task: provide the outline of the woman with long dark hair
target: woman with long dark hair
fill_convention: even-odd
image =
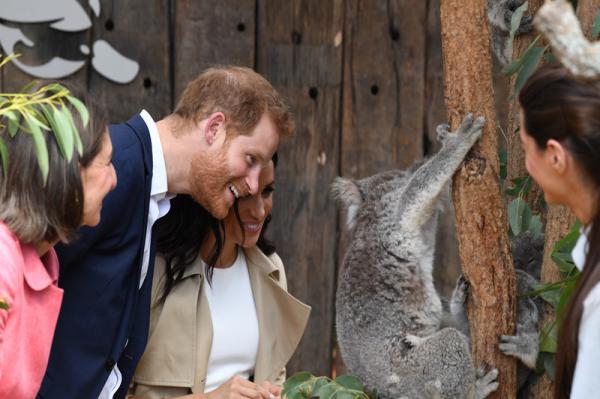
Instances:
[[[546,201],[550,204],[560,204],[568,206],[583,224],[580,238],[573,252],[573,258],[578,268],[582,271],[574,293],[562,317],[556,361],[555,398],[596,398],[600,392],[600,383],[596,368],[600,362],[600,214],[599,204],[600,184],[600,84],[596,81],[588,81],[573,77],[563,66],[552,64],[541,67],[531,76],[521,91],[519,97],[522,113],[520,134],[526,157],[526,166],[529,173],[544,192]]]
[[[293,353],[301,337],[309,315],[309,308],[288,294],[283,264],[275,252],[275,246],[263,236],[271,218],[276,158],[260,173],[258,194],[238,199],[224,220],[217,220],[188,196],[178,196],[172,200],[171,210],[157,225],[157,258],[154,274],[150,338],[145,352],[137,368],[131,393],[144,398],[171,398],[192,394],[189,398],[270,398],[279,396],[285,376],[285,365]]]

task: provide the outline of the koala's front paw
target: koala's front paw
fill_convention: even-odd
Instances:
[[[486,368],[485,366],[481,366],[477,371],[476,375],[475,388],[475,392],[474,399],[483,399],[493,392],[497,390],[499,385],[497,380],[498,376],[498,370],[494,368],[487,373],[485,372]]]
[[[415,335],[407,334],[402,337],[401,341],[408,349],[412,349],[420,345],[420,344],[426,339]]]
[[[463,307],[465,305],[468,294],[468,290],[470,285],[462,273],[457,280],[456,286],[453,292],[451,299],[451,311],[453,306],[459,306]]]
[[[530,369],[535,369],[539,348],[539,337],[537,333],[529,333],[531,334],[511,335],[502,335],[499,344],[499,348],[505,355],[512,356],[517,358]]]
[[[445,145],[453,143],[457,144],[466,142],[470,145],[474,144],[477,139],[481,136],[483,127],[485,123],[485,118],[483,117],[474,118],[473,113],[468,113],[464,118],[459,127],[455,132],[451,132],[448,124],[442,124],[437,126],[436,131],[438,139]]]
[[[504,12],[504,20],[508,31],[511,27],[511,20],[513,15],[517,8],[521,6],[526,0],[510,0],[506,2],[506,8]],[[532,23],[533,19],[531,16],[523,16],[520,22],[519,28],[517,30],[517,34],[524,34],[528,33],[532,31],[533,27]]]

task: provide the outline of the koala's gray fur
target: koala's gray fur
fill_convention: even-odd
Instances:
[[[497,370],[488,373],[476,372],[473,366],[467,336],[456,328],[441,328],[442,304],[433,284],[432,272],[439,198],[466,155],[481,134],[483,118],[475,119],[469,114],[456,132],[450,133],[447,125],[438,126],[438,136],[443,142],[442,149],[425,163],[418,164],[408,171],[390,171],[357,181],[338,178],[331,188],[334,196],[346,205],[350,214],[347,220],[354,231],[339,277],[336,304],[337,335],[342,355],[350,373],[362,379],[370,389],[376,388],[383,399],[392,398],[475,398],[480,399],[497,389]]]
[[[538,297],[529,297],[525,295],[536,289],[541,270],[544,242],[543,237],[534,238],[530,233],[526,232],[511,240],[511,247],[517,279],[517,322],[515,335],[501,335],[500,339],[499,348],[506,355],[515,357],[521,361],[517,371],[519,391],[518,398],[526,397],[526,391],[537,376],[531,370],[535,370],[539,349],[539,323],[543,305],[542,299]],[[468,322],[465,310],[465,303],[468,292],[468,284],[461,275],[458,281],[449,304],[450,317],[446,317],[456,322],[456,328],[469,336]]]
[[[511,19],[515,10],[525,2],[525,0],[487,0],[486,7],[487,15],[489,23],[491,35],[491,42],[492,50],[502,65],[506,66],[512,61],[512,45],[509,45],[509,38],[511,27]],[[532,30],[532,16],[523,16],[520,24],[517,30],[516,35],[528,33]]]

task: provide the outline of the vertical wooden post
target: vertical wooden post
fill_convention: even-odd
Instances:
[[[441,0],[441,22],[445,85],[445,97],[450,124],[456,128],[463,116],[468,112],[484,115],[487,121],[483,136],[453,179],[453,191],[460,255],[464,275],[471,285],[467,306],[471,335],[471,345],[475,367],[485,363],[498,368],[500,388],[492,397],[499,398],[514,398],[516,394],[516,362],[500,353],[498,346],[499,334],[514,334],[516,299],[515,275],[508,242],[506,214],[499,187],[499,170],[489,35],[484,0]]]

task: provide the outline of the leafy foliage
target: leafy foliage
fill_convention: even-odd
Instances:
[[[308,372],[299,372],[290,377],[284,384],[282,393],[282,397],[286,397],[289,399],[307,399],[311,398],[332,399],[378,399],[377,391],[370,394],[366,392],[364,386],[360,380],[353,376],[347,375],[337,376],[334,380],[323,376],[317,377]]]
[[[10,156],[7,151],[3,135],[8,133],[12,138],[20,131],[30,134],[34,143],[39,166],[45,183],[46,182],[49,170],[49,162],[45,134],[53,133],[57,142],[62,156],[70,162],[75,149],[81,156],[83,148],[70,107],[74,108],[80,116],[83,126],[87,126],[89,119],[89,114],[85,105],[71,94],[68,89],[57,83],[48,84],[41,86],[35,81],[26,85],[20,93],[0,93],[0,155],[4,172],[7,168]],[[0,68],[11,60],[12,56],[3,59],[0,63]]]

